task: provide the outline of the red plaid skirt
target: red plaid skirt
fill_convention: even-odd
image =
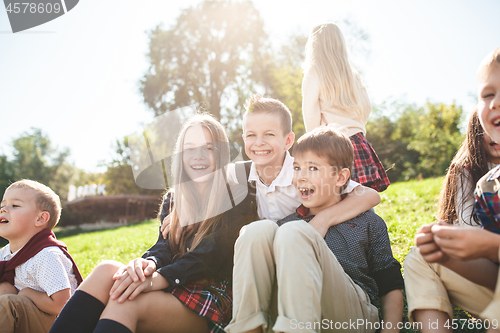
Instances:
[[[354,147],[354,163],[351,176],[351,179],[365,186],[370,187],[380,192],[384,191],[390,184],[390,182],[384,168],[371,144],[368,142],[362,132],[361,132],[349,137]]]
[[[224,333],[224,327],[228,325],[232,316],[232,290],[229,281],[210,281],[210,286],[217,291],[217,295],[213,292],[204,287],[196,284],[188,284],[175,287],[170,292],[191,310],[197,314],[207,319],[208,327],[211,333]]]

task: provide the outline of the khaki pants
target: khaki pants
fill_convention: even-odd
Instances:
[[[34,303],[29,298],[22,296],[11,294],[0,296],[0,333],[44,333],[48,332],[56,318],[56,316],[50,315],[38,309]]]
[[[277,287],[277,317],[273,330],[277,332],[331,332],[343,327],[342,331],[363,332],[374,332],[373,324],[378,322],[378,309],[371,304],[365,291],[351,280],[316,230],[304,221],[289,222],[278,228],[275,222],[266,220],[252,223],[243,228],[235,246],[235,261],[233,281],[233,318],[226,330],[230,333],[244,332],[259,327],[269,330],[275,316],[273,309],[273,294]],[[359,319],[370,325],[348,326]]]
[[[477,316],[491,321],[495,318],[500,324],[500,282],[497,282],[495,293],[487,288],[474,283],[468,280],[456,273],[436,263],[427,263],[420,254],[417,247],[413,247],[408,254],[404,262],[405,284],[408,307],[408,315],[410,320],[413,321],[413,311],[421,309],[428,309],[441,311],[446,313],[453,319],[453,304]]]

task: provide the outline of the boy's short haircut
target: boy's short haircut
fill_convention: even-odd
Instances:
[[[495,65],[500,67],[500,47],[490,53],[484,58],[479,67],[478,74],[478,78],[481,80],[484,76],[488,74],[491,69],[493,65]]]
[[[259,113],[272,114],[278,116],[280,120],[282,129],[285,136],[292,132],[292,116],[290,111],[285,104],[280,101],[276,99],[270,98],[265,98],[257,94],[255,94],[247,99],[244,106],[246,111],[243,116],[243,121],[245,121],[248,115],[252,113],[258,114]]]
[[[36,181],[24,179],[13,183],[6,189],[24,188],[32,190],[36,192],[35,196],[35,200],[37,208],[41,211],[46,211],[50,213],[50,218],[47,224],[47,228],[53,229],[59,220],[61,213],[61,202],[59,196],[51,189],[47,186],[40,183]]]
[[[295,156],[299,156],[308,151],[312,152],[319,156],[319,157],[326,158],[331,165],[339,170],[343,168],[348,168],[351,174],[354,158],[354,150],[351,140],[345,135],[333,129],[329,126],[320,126],[311,131],[306,133],[300,137],[294,145],[292,155]]]

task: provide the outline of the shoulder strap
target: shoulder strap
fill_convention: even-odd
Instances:
[[[248,182],[248,178],[250,173],[251,163],[250,159],[249,161],[244,161],[236,162],[235,164],[235,168],[237,180],[240,185],[244,184]]]

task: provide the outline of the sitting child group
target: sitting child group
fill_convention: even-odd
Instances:
[[[349,62],[344,39],[337,25],[329,23],[314,27],[307,41],[304,68],[302,109],[306,133],[295,142],[291,111],[279,100],[254,95],[246,101],[242,124],[244,150],[250,161],[230,163],[230,149],[225,129],[211,114],[201,112],[185,122],[178,136],[171,165],[173,184],[164,195],[159,215],[161,224],[157,242],[141,257],[124,264],[110,260],[103,261],[83,280],[65,244],[57,240],[52,231],[61,214],[61,199],[49,188],[33,180],[19,180],[6,189],[0,207],[0,236],[10,241],[0,252],[0,332],[60,333],[75,332],[229,332],[398,332],[412,322],[422,332],[446,332],[457,328],[452,309],[457,306],[479,319],[491,333],[499,329],[500,311],[499,253],[500,249],[500,144],[500,81],[500,47],[488,55],[479,67],[478,105],[470,117],[465,140],[448,169],[439,200],[436,224],[420,226],[404,265],[404,281],[400,264],[393,256],[386,224],[373,210],[390,181],[383,166],[365,135],[371,104],[359,74]],[[406,292],[409,322],[403,322],[403,288]]]

